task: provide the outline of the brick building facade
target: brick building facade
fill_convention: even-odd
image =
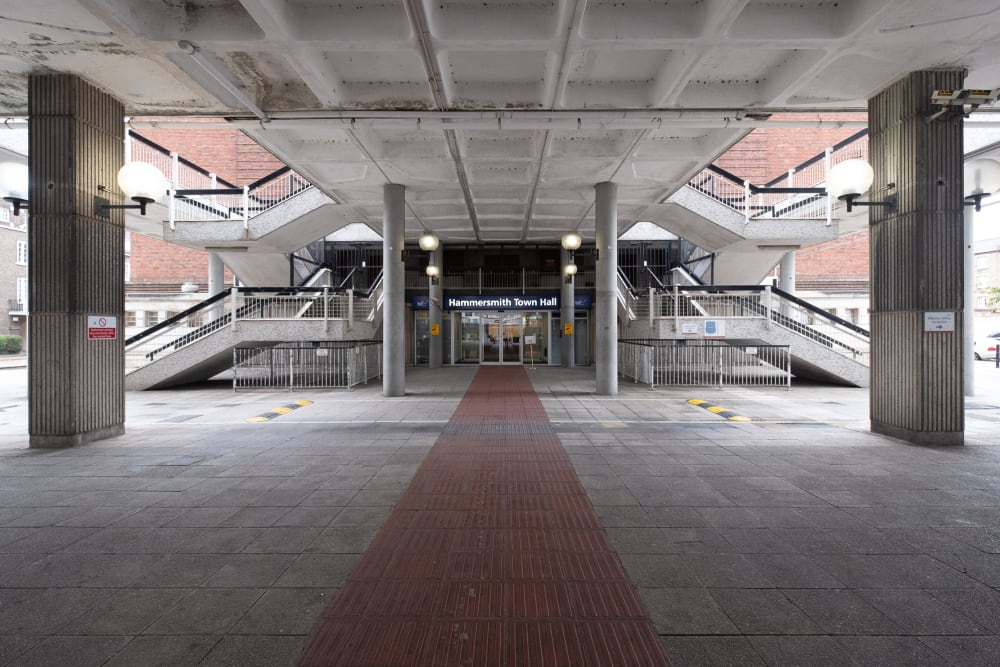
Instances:
[[[24,338],[26,333],[27,291],[27,262],[28,258],[27,239],[27,213],[23,211],[20,216],[13,216],[11,207],[5,202],[0,202],[0,335],[17,335]]]
[[[285,165],[241,132],[222,129],[197,129],[198,120],[190,120],[191,129],[140,129],[138,134],[193,162],[202,168],[237,186],[247,185]],[[178,292],[183,283],[194,283],[205,289],[208,277],[208,253],[167,243],[155,238],[132,233],[129,238],[127,291],[131,293],[154,292]],[[232,276],[227,270],[226,283],[232,284]]]

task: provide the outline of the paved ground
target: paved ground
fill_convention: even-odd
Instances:
[[[618,398],[594,397],[593,369],[534,369],[529,377],[674,665],[990,665],[1000,663],[1000,439],[1000,371],[980,363],[977,396],[967,400],[967,447],[923,448],[867,433],[867,391],[804,385],[784,390],[649,389],[623,383]],[[408,370],[406,398],[384,399],[376,385],[350,392],[234,393],[224,383],[195,389],[128,394],[126,436],[69,450],[27,451],[25,370],[0,368],[0,665],[280,665],[292,662],[443,429],[475,372],[461,369]],[[686,402],[695,397],[755,420],[736,424]],[[260,424],[246,420],[302,399],[312,403]]]

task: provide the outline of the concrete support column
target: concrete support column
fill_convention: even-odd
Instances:
[[[404,280],[405,268],[402,257],[404,244],[405,202],[405,187],[397,184],[385,184],[383,189],[383,394],[387,397],[405,396],[405,303]]]
[[[210,296],[219,293],[225,289],[224,281],[225,267],[221,258],[217,253],[211,252],[208,255],[208,293]],[[224,299],[211,307],[210,314],[211,320],[216,320],[224,314]]]
[[[443,303],[443,289],[442,285],[444,273],[443,260],[443,248],[439,247],[430,253],[429,262],[439,268],[440,272],[439,277],[436,281],[429,279],[429,329],[431,334],[429,340],[429,368],[438,368],[442,367],[444,334],[442,326],[443,313],[442,309]],[[432,335],[436,325],[439,335]]]
[[[781,259],[779,265],[779,288],[784,291],[791,294],[795,295],[795,251],[788,251]]]
[[[29,80],[29,195],[31,219],[27,236],[32,257],[29,266],[29,445],[33,448],[68,447],[124,433],[124,211],[96,209],[94,198],[98,195],[122,204],[115,176],[124,162],[124,105],[76,76],[64,75],[32,75]]]
[[[571,368],[575,367],[575,278],[561,273],[562,279],[560,309],[560,317],[563,330],[559,332],[553,332],[557,335],[561,335],[561,358],[563,367]],[[573,253],[566,249],[561,249],[560,256],[560,270],[572,261]],[[573,334],[569,335],[564,334],[566,324],[574,325]]]
[[[922,444],[947,445],[964,443],[963,369],[966,362],[963,341],[963,143],[962,122],[925,120],[932,111],[931,92],[936,89],[962,89],[966,73],[963,69],[915,71],[869,100],[870,153],[875,175],[870,198],[877,201],[898,193],[898,209],[871,208],[871,378],[870,403],[872,431]],[[926,315],[938,323],[952,319],[954,327],[925,326]]]
[[[963,355],[965,366],[963,381],[964,385],[964,394],[971,397],[975,395],[975,359],[974,355],[975,331],[974,317],[975,309],[975,262],[974,239],[974,224],[975,208],[971,206],[964,206],[963,219],[963,245],[964,249],[963,262],[963,300],[964,308],[963,327]]]
[[[615,183],[604,182],[596,185],[595,227],[598,256],[596,267],[595,340],[596,390],[597,395],[613,396],[618,394],[617,361],[617,191]]]

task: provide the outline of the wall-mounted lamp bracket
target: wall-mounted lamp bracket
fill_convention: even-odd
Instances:
[[[964,202],[964,206],[974,206],[974,210],[977,212],[981,211],[981,200],[986,197],[990,196],[991,193],[978,193],[967,196]]]
[[[28,200],[17,197],[4,197],[3,200],[9,202],[13,207],[13,216],[19,216],[21,211],[29,208],[29,204]]]
[[[846,212],[851,213],[854,206],[861,206],[872,207],[874,206],[883,207],[886,211],[891,213],[897,211],[898,198],[896,194],[887,195],[884,201],[880,202],[870,201],[857,201],[861,194],[846,194],[838,198],[846,203]]]
[[[134,204],[110,204],[108,199],[98,196],[94,196],[94,212],[97,217],[106,218],[110,217],[109,211],[113,209],[132,209],[139,210],[140,214],[145,216],[147,205],[156,201],[150,198],[140,197],[133,198]]]

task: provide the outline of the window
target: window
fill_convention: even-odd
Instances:
[[[124,279],[127,283],[131,280],[130,276],[131,272],[130,267],[130,260],[126,259],[124,263]]]
[[[854,324],[858,324],[859,320],[859,308],[848,308],[846,311],[847,318],[850,322]]]
[[[160,320],[158,311],[145,311],[145,324],[147,327],[152,326],[158,324]]]
[[[16,249],[16,265],[27,265],[28,259],[28,245],[26,241],[17,240]]]
[[[125,311],[125,327],[134,327],[138,326],[137,315],[135,311]]]
[[[16,302],[25,309],[27,308],[28,297],[27,282],[27,278],[18,277],[16,284]]]

